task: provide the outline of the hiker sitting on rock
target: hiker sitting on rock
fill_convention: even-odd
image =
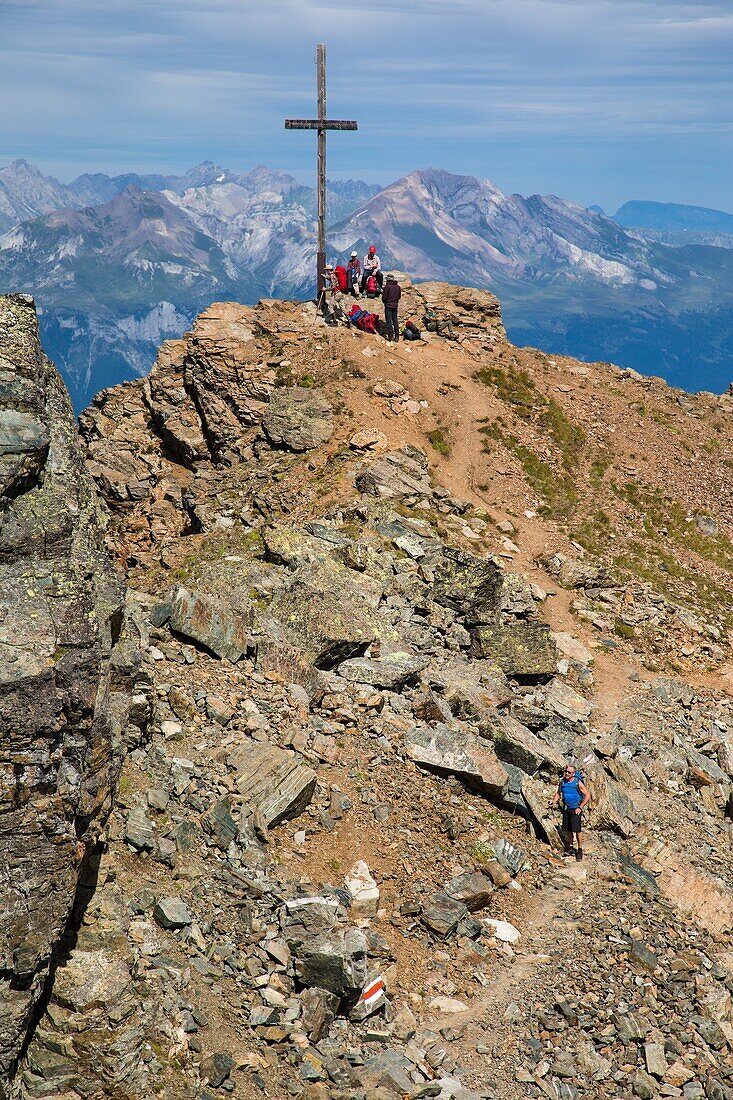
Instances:
[[[370,278],[375,280],[378,290],[381,291],[383,284],[383,274],[381,268],[381,262],[374,245],[371,245],[364,259],[361,290],[363,294],[370,289],[368,285]]]
[[[426,331],[431,332],[449,339],[454,339],[454,330],[452,321],[447,318],[440,318],[435,309],[426,306],[423,322]]]
[[[570,858],[574,851],[573,835],[577,838],[577,849],[574,856],[578,860],[583,860],[582,833],[582,811],[590,799],[590,795],[581,778],[576,772],[575,766],[567,765],[551,804],[554,809],[562,799],[563,813],[562,831],[566,838],[566,845],[563,855]]]

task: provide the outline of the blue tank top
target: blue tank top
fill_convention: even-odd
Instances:
[[[560,785],[563,802],[565,807],[569,809],[576,809],[581,805],[584,796],[579,789],[580,778],[576,775],[570,780],[563,780]]]

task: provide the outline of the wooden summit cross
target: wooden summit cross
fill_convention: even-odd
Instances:
[[[326,196],[326,130],[358,130],[357,121],[337,120],[326,120],[326,53],[324,44],[318,44],[316,53],[317,75],[317,97],[318,119],[285,119],[285,129],[317,130],[318,136],[317,149],[318,203],[317,286],[316,292],[318,300],[324,287],[325,277],[326,251],[325,224]]]

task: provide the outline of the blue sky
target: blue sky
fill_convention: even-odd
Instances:
[[[359,119],[360,133],[335,135],[329,144],[329,176],[386,182],[428,164],[489,178],[505,191],[552,193],[612,210],[628,198],[695,203],[733,211],[733,0],[372,0],[96,0],[0,0],[0,164],[22,155],[66,181],[82,171],[182,170],[206,158],[238,170],[261,162],[313,181],[314,136],[283,131],[283,117],[313,114],[315,41],[328,44],[330,114]]]

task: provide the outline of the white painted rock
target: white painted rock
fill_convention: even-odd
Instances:
[[[345,876],[345,885],[352,898],[352,911],[355,916],[369,917],[376,915],[379,901],[379,889],[365,861],[359,860]]]
[[[584,665],[589,665],[593,660],[593,656],[585,645],[579,640],[567,632],[560,631],[552,634],[558,650],[563,656],[576,661]]]
[[[499,941],[512,944],[517,942],[520,938],[520,933],[518,929],[508,922],[491,918],[484,918],[482,923],[490,929],[494,937]]]

